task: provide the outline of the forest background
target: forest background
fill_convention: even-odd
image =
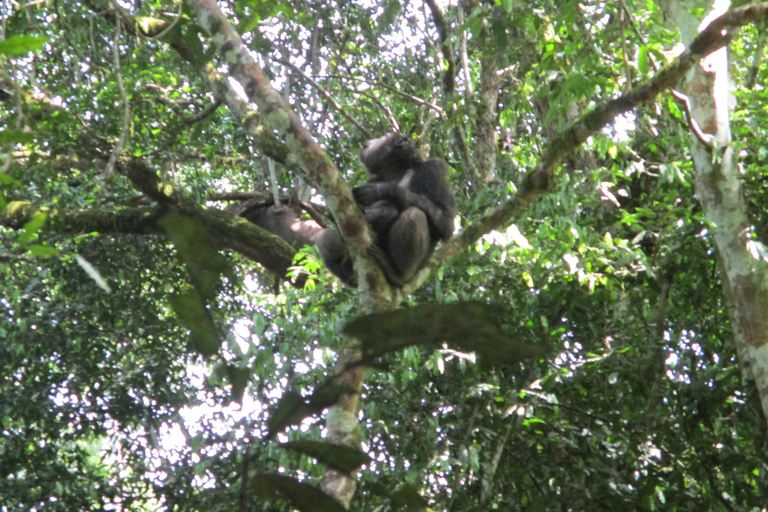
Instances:
[[[58,0],[4,3],[0,8],[0,265],[0,510],[477,510],[764,510],[768,499],[768,224],[766,4],[691,1],[425,1],[148,1]],[[445,158],[458,204],[455,237],[440,246],[427,267],[407,286],[392,290],[364,251],[371,239],[349,189],[367,179],[357,156],[365,140],[396,130],[408,135],[424,156]],[[273,236],[246,214],[277,202],[281,212],[340,228],[357,265],[360,289],[345,288],[323,268],[314,251]],[[341,333],[353,318],[400,307],[416,314],[363,319],[369,333],[399,333],[404,348],[395,351],[383,338],[384,356],[354,364],[371,347]],[[520,346],[545,353],[518,363]],[[438,319],[446,329],[415,329]]]

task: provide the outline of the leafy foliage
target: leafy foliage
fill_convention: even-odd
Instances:
[[[168,215],[167,235],[86,230],[54,225],[44,213],[23,226],[0,226],[0,510],[337,510],[316,486],[328,466],[353,474],[361,484],[350,509],[522,510],[762,510],[768,487],[768,439],[754,390],[741,378],[709,226],[692,190],[687,122],[681,105],[668,94],[618,120],[565,161],[551,192],[444,266],[408,299],[409,323],[396,325],[397,316],[353,321],[370,354],[390,351],[369,370],[358,419],[365,457],[323,444],[322,410],[349,391],[333,382],[333,366],[342,345],[338,328],[361,316],[354,291],[338,286],[308,250],[296,264],[307,279],[303,290],[281,284],[250,259],[218,248],[196,224]],[[679,38],[666,27],[656,4],[644,2],[464,2],[444,8],[449,40],[441,41],[423,4],[393,1],[367,4],[321,0],[314,2],[220,2],[249,48],[350,184],[364,179],[356,154],[367,136],[391,131],[390,119],[418,137],[426,154],[446,157],[459,203],[460,228],[515,194],[522,175],[537,164],[542,147],[581,113],[653,75]],[[109,162],[130,106],[124,155],[142,157],[156,168],[169,188],[211,208],[225,208],[215,193],[260,191],[301,197],[323,206],[295,167],[278,165],[274,180],[264,152],[245,127],[250,120],[221,105],[200,70],[215,55],[188,7],[155,0],[123,5],[123,15],[103,1],[63,1],[17,6],[5,16],[0,72],[0,207],[27,202],[55,211],[96,212],[110,222],[131,207],[152,205]],[[730,47],[737,103],[732,126],[757,239],[768,235],[766,180],[767,101],[765,62],[751,59],[762,51],[764,28],[747,27]],[[505,358],[498,343],[512,339],[517,347],[547,347],[546,359]],[[438,304],[492,304],[479,315],[456,308],[445,319],[427,316]],[[443,42],[455,53],[454,69],[441,56]],[[453,70],[456,90],[446,93],[443,76]],[[494,161],[488,169],[482,162],[490,139]],[[477,351],[490,365],[480,367],[469,351]],[[120,72],[125,100],[115,77]]]

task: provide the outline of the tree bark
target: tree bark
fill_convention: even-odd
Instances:
[[[764,413],[768,420],[768,300],[768,253],[762,243],[756,240],[743,195],[737,158],[731,143],[729,119],[728,60],[727,48],[721,48],[702,59],[684,83],[691,119],[691,148],[694,164],[693,171],[696,194],[711,224],[712,236],[715,245],[737,352],[740,360],[755,381]],[[684,40],[693,38],[696,29],[683,5],[675,2],[669,4],[669,12],[673,13]],[[720,14],[714,7],[697,28],[702,31]]]

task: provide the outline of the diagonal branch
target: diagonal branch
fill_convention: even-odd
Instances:
[[[279,59],[273,59],[279,63],[289,67],[314,88],[325,98],[331,103],[339,114],[360,130],[360,131],[367,139],[372,138],[369,132],[360,122],[350,115],[342,105],[325,89],[315,80],[302,71],[301,69],[286,59]]]
[[[297,167],[294,162],[288,161],[290,152],[286,144],[277,138],[271,130],[267,129],[265,120],[259,113],[251,108],[232,87],[226,79],[218,72],[213,64],[194,58],[193,52],[187,45],[184,39],[175,33],[167,30],[168,24],[161,20],[155,20],[149,24],[140,23],[126,10],[111,2],[102,9],[94,4],[93,0],[87,0],[86,4],[94,11],[112,23],[116,23],[118,19],[122,19],[125,32],[142,37],[161,38],[175,50],[179,56],[189,63],[207,88],[215,97],[217,101],[226,104],[232,114],[236,117],[250,137],[255,147],[273,160],[295,170]]]
[[[229,68],[229,76],[241,84],[248,98],[256,103],[268,126],[275,131],[291,151],[290,157],[296,161],[310,182],[314,183],[325,198],[353,259],[361,288],[366,289],[385,285],[383,274],[370,257],[365,256],[365,249],[371,245],[372,238],[361,210],[353,198],[350,188],[331,160],[309,133],[285,100],[271,85],[269,79],[246,49],[239,35],[214,0],[186,0],[196,13],[198,22],[211,36],[211,41],[218,48],[220,55]],[[363,308],[368,311],[375,311],[378,307],[367,299],[381,301],[380,306],[385,308],[389,301],[373,294],[363,296]],[[375,280],[368,277],[377,276]]]
[[[432,14],[435,25],[437,29],[441,45],[441,51],[446,62],[446,67],[443,78],[443,92],[447,95],[453,94],[455,87],[455,69],[456,67],[454,54],[450,46],[450,42],[448,30],[448,25],[440,9],[435,0],[425,0]]]
[[[420,272],[418,278],[401,291],[406,296],[416,288],[434,271],[466,248],[472,245],[484,234],[494,229],[507,226],[512,218],[521,213],[541,195],[551,190],[555,172],[560,162],[590,137],[598,132],[618,115],[628,112],[641,104],[652,100],[662,92],[674,86],[699,60],[729,43],[735,35],[727,31],[768,16],[768,4],[764,3],[735,9],[727,12],[713,22],[694,39],[686,50],[649,80],[618,97],[595,107],[553,138],[547,145],[538,165],[525,176],[517,194],[504,203],[476,220],[436,251],[428,267]]]

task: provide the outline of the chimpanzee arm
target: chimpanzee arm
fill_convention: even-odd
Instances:
[[[432,229],[438,233],[439,238],[444,240],[450,238],[453,229],[453,217],[449,218],[447,213],[437,206],[428,198],[423,195],[414,193],[396,184],[377,182],[373,183],[369,182],[353,189],[353,194],[357,202],[364,207],[368,206],[379,200],[389,201],[401,211],[413,206],[424,212]]]
[[[392,202],[399,210],[403,210],[406,199],[405,194],[406,190],[401,188],[399,185],[380,181],[376,182],[370,181],[362,185],[353,188],[353,194],[357,202],[364,208],[380,200],[387,200]]]

